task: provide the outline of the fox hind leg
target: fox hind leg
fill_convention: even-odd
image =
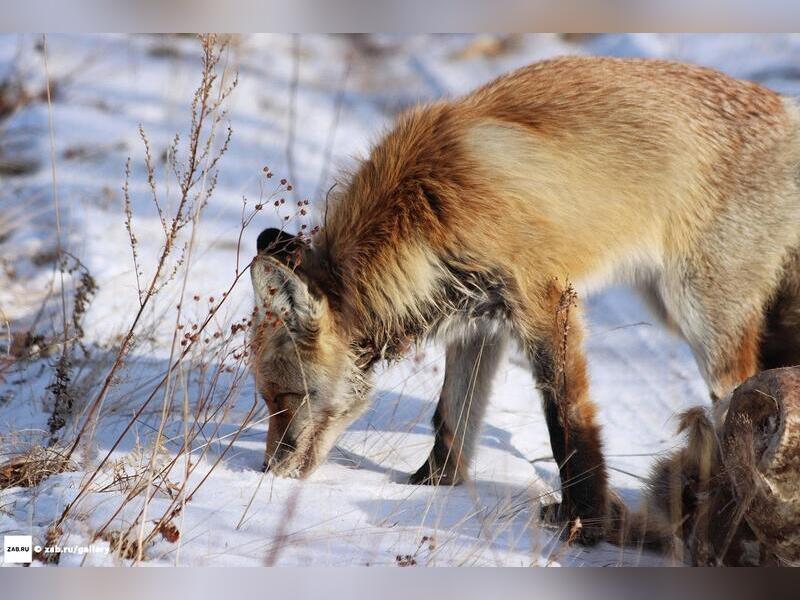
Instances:
[[[670,317],[674,320],[680,333],[690,346],[715,404],[740,383],[757,372],[759,368],[759,353],[764,327],[764,307],[766,303],[767,287],[764,280],[769,274],[753,277],[752,272],[735,263],[731,265],[706,253],[676,262],[661,280],[660,292]]]
[[[785,263],[782,280],[776,293],[768,305],[765,316],[765,324],[762,338],[760,355],[761,369],[767,369],[800,365],[800,248],[793,251]]]

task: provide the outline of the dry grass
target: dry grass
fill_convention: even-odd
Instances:
[[[52,475],[68,471],[75,471],[79,468],[75,463],[66,458],[63,452],[55,448],[35,445],[26,452],[0,464],[0,490],[12,487],[34,487]]]
[[[162,399],[159,422],[148,458],[132,473],[117,474],[116,480],[124,483],[125,492],[121,503],[110,519],[93,534],[94,539],[113,539],[113,544],[122,557],[144,560],[145,548],[155,535],[169,530],[168,525],[192,497],[185,487],[189,476],[200,461],[191,462],[192,444],[206,425],[215,421],[217,429],[227,414],[230,402],[217,403],[217,389],[222,373],[234,371],[242,378],[244,351],[231,351],[235,331],[222,338],[221,332],[209,330],[230,289],[218,299],[210,299],[207,313],[191,326],[191,333],[185,332],[183,300],[179,303],[168,369],[155,384],[103,458],[89,469],[76,496],[65,508],[52,527],[59,531],[85,497],[98,490],[93,484],[111,463],[112,454],[151,403],[158,398]],[[190,113],[189,137],[184,144],[177,135],[167,153],[168,171],[177,184],[179,197],[170,210],[159,185],[149,140],[142,127],[140,133],[144,149],[144,162],[153,203],[161,222],[164,238],[154,270],[146,274],[139,261],[133,204],[129,187],[130,159],[127,166],[124,190],[125,220],[136,277],[139,307],[114,354],[114,359],[94,396],[84,409],[80,425],[67,450],[70,457],[81,447],[88,448],[99,425],[102,409],[145,329],[145,318],[154,308],[155,299],[173,284],[180,286],[180,298],[186,293],[186,278],[195,240],[195,229],[212,196],[216,183],[218,162],[226,152],[232,131],[228,127],[220,142],[216,137],[225,117],[224,105],[237,83],[220,64],[227,45],[211,35],[201,36],[202,62],[201,80],[193,98]],[[185,430],[180,451],[168,461],[160,460],[164,442],[164,426],[176,409],[183,414]],[[181,390],[176,380],[195,366],[202,370],[208,385],[202,392],[195,407],[190,407],[186,390]],[[174,501],[152,528],[148,525],[148,507],[155,491],[166,488]],[[110,526],[129,503],[142,500],[137,517],[123,530],[117,532]],[[174,469],[180,473],[180,461],[185,464],[183,484],[169,484],[168,474]],[[231,366],[231,354],[237,354],[236,366]],[[209,349],[211,339],[217,341],[216,348]],[[175,280],[183,269],[184,280]],[[235,276],[232,286],[238,282],[241,273]]]
[[[91,301],[94,289],[88,272],[76,277],[70,310],[65,312],[62,358],[55,363],[51,391],[56,400],[50,427],[66,436],[64,459],[78,462],[86,473],[75,495],[48,529],[55,544],[92,510],[92,499],[107,493],[116,506],[90,533],[90,541],[108,540],[116,556],[137,563],[151,558],[148,550],[158,537],[176,545],[175,562],[179,562],[182,522],[185,507],[216,470],[239,438],[252,424],[262,404],[254,400],[235,431],[223,434],[248,372],[249,350],[245,336],[250,324],[250,314],[232,323],[219,319],[221,309],[250,266],[240,259],[243,233],[257,215],[268,204],[286,213],[284,195],[293,188],[287,180],[273,181],[273,173],[265,166],[262,172],[262,195],[254,205],[244,200],[234,263],[228,285],[209,298],[188,292],[187,279],[196,243],[196,230],[215,190],[219,163],[227,149],[233,131],[226,124],[226,104],[238,81],[229,64],[228,39],[201,35],[201,76],[189,110],[189,135],[185,141],[176,136],[159,166],[144,128],[138,129],[143,149],[143,163],[150,200],[162,226],[163,241],[154,267],[149,271],[142,266],[137,235],[137,206],[130,183],[133,159],[128,160],[123,188],[124,219],[136,281],[138,308],[113,349],[100,360],[74,351],[81,347],[81,318]],[[163,318],[163,301],[178,302],[167,367],[136,386],[135,393],[123,392],[119,383],[138,367],[134,352],[153,335],[153,325]],[[99,458],[93,458],[96,435],[110,417],[123,417],[125,425]],[[151,436],[120,460],[113,455],[141,422],[154,423]],[[309,201],[301,201],[283,220],[306,216]],[[167,434],[167,424],[182,422],[182,432]],[[72,376],[74,366],[81,370],[89,363],[95,365],[81,376]],[[168,182],[158,176],[163,165]],[[170,189],[177,189],[177,198],[170,198]],[[298,227],[306,233],[307,223]]]
[[[121,502],[111,518],[93,533],[93,538],[109,540],[118,556],[138,561],[145,559],[145,548],[157,534],[172,542],[181,538],[173,520],[222,459],[224,451],[196,486],[187,488],[189,479],[212,448],[216,451],[227,442],[229,448],[249,424],[247,417],[235,436],[222,436],[219,428],[228,418],[246,369],[247,354],[244,337],[247,319],[230,326],[216,317],[231,290],[248,270],[238,262],[229,287],[203,306],[184,301],[188,268],[195,242],[195,230],[215,190],[218,164],[227,149],[232,130],[225,126],[225,105],[237,82],[228,65],[227,39],[201,35],[201,76],[189,110],[189,135],[185,141],[176,135],[166,155],[166,174],[173,182],[159,180],[146,131],[140,128],[148,186],[163,229],[163,241],[155,267],[147,274],[138,261],[134,205],[126,176],[124,189],[125,217],[138,288],[138,310],[109,357],[83,345],[83,319],[97,288],[91,274],[66,250],[68,241],[58,238],[57,265],[63,297],[62,331],[49,331],[46,338],[58,340],[59,357],[51,366],[50,447],[36,445],[0,465],[0,487],[35,486],[54,473],[79,469],[87,471],[76,494],[48,529],[50,541],[57,544],[74,519],[86,519],[84,500],[91,495],[111,491],[120,492]],[[133,353],[159,318],[158,298],[177,295],[180,299],[167,369],[151,381],[142,383],[149,392],[143,402],[137,396],[120,397],[119,385],[136,365]],[[36,357],[35,347],[42,342],[40,333],[11,331],[11,325],[0,312],[5,351],[0,373]],[[110,458],[140,418],[157,417],[155,436],[123,461]],[[105,455],[94,461],[94,437],[107,417],[125,413],[127,424]],[[178,439],[165,437],[165,422],[176,416],[182,417],[184,432]],[[148,506],[156,494],[172,501],[164,514],[148,515]],[[131,502],[140,507],[137,517],[121,526],[116,518]],[[17,225],[5,214],[0,216],[0,246]],[[264,203],[243,210],[242,231]],[[199,397],[189,399],[188,375],[199,388]],[[178,198],[169,198],[171,189],[178,189]],[[53,169],[53,194],[58,189]]]

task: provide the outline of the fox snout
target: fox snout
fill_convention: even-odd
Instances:
[[[307,474],[305,466],[308,461],[299,447],[297,440],[289,427],[277,421],[270,424],[267,447],[263,465],[263,470],[278,476],[298,478]]]

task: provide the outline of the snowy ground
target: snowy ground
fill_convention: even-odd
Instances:
[[[224,373],[209,394],[224,410],[210,418],[193,445],[190,487],[201,483],[174,522],[181,534],[176,544],[159,536],[145,551],[147,564],[216,565],[306,564],[311,565],[576,565],[661,564],[662,557],[605,545],[589,550],[562,545],[555,531],[537,524],[537,503],[558,481],[537,396],[523,358],[512,348],[498,376],[471,484],[453,489],[408,486],[403,479],[425,459],[432,441],[430,419],[442,377],[443,349],[431,344],[406,361],[378,373],[374,407],[343,436],[327,463],[306,481],[279,480],[259,472],[267,426],[265,410],[260,407],[240,436],[235,434],[254,402],[250,376]],[[240,83],[229,99],[232,142],[219,167],[219,184],[198,225],[187,280],[186,294],[203,298],[191,308],[198,318],[209,295],[219,297],[232,278],[244,196],[251,206],[268,193],[262,167],[268,164],[278,179],[296,171],[288,204],[305,197],[318,204],[334,174],[364,152],[397,111],[415,102],[462,93],[513,67],[557,54],[578,53],[668,57],[702,63],[766,83],[783,93],[800,95],[800,37],[633,35],[586,37],[538,35],[507,39],[463,36],[302,37],[299,41],[299,79],[292,111],[294,48],[291,36],[269,35],[237,39],[222,61],[228,78],[237,70]],[[63,246],[85,264],[100,286],[84,323],[91,354],[76,367],[75,380],[80,383],[74,418],[60,435],[67,444],[110,364],[115,346],[137,307],[135,280],[124,219],[121,189],[127,156],[133,157],[131,183],[135,224],[144,271],[150,270],[161,241],[161,226],[150,202],[138,129],[141,123],[157,158],[188,123],[188,106],[199,76],[198,42],[188,37],[126,36],[48,36],[47,67],[54,82],[51,131],[47,102],[32,101],[0,126],[0,160],[31,161],[29,173],[0,176],[0,322],[16,333],[36,323],[37,331],[59,330],[61,316],[51,298],[42,317],[38,313],[54,278],[55,215],[50,140],[52,134]],[[707,395],[687,347],[654,325],[633,295],[613,289],[588,301],[588,343],[593,395],[599,406],[613,486],[633,504],[653,458],[678,444],[673,417],[684,408],[706,402]],[[137,345],[104,404],[92,444],[80,448],[79,471],[56,474],[31,487],[0,490],[0,535],[31,532],[38,543],[167,369],[180,285],[171,285],[156,300]],[[146,466],[163,410],[158,398],[123,438],[107,467],[63,524],[62,545],[85,544],[110,519],[109,530],[127,529],[142,503],[136,498],[114,517],[126,491],[118,469]],[[0,461],[47,439],[53,356],[0,369]],[[31,90],[41,90],[45,75],[40,37],[0,36],[0,80],[16,67]],[[210,366],[196,355],[181,369],[176,386],[190,411],[208,390]],[[181,450],[185,421],[180,403],[165,412],[163,448],[155,462],[165,461]],[[232,291],[214,323],[222,331],[249,312],[251,294],[247,278]],[[244,233],[243,246],[249,259],[258,231],[279,221],[270,204]],[[61,564],[120,564],[117,555],[62,555]],[[162,489],[149,501],[147,524],[162,514],[171,500]],[[182,457],[168,478],[180,485],[185,465]],[[4,236],[3,216],[14,223]]]

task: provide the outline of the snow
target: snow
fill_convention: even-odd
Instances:
[[[278,479],[260,472],[268,417],[261,405],[243,434],[234,437],[256,395],[248,374],[223,373],[211,394],[224,408],[194,441],[189,489],[202,482],[175,521],[181,535],[178,544],[159,537],[146,551],[146,564],[169,565],[494,565],[654,565],[669,559],[634,549],[624,550],[605,544],[590,549],[564,546],[555,530],[538,524],[537,506],[558,483],[537,393],[523,357],[511,347],[498,373],[471,483],[453,489],[409,486],[403,480],[425,460],[432,440],[430,419],[442,380],[443,348],[432,343],[399,364],[378,369],[374,406],[343,435],[327,462],[306,481]],[[56,36],[47,38],[48,68],[53,79],[67,78],[54,95],[52,113],[57,189],[65,247],[85,264],[100,286],[86,319],[86,343],[93,345],[92,356],[78,367],[85,394],[80,413],[110,366],[114,340],[126,330],[138,305],[121,195],[126,157],[134,158],[131,180],[135,226],[145,274],[151,271],[162,237],[142,166],[141,123],[157,157],[177,133],[186,134],[191,96],[199,76],[199,44],[188,36]],[[757,79],[786,94],[800,94],[800,36],[610,34],[597,37],[526,36],[507,40],[499,54],[463,52],[477,42],[472,36],[301,37],[293,156],[297,176],[289,202],[308,197],[318,206],[334,175],[362,156],[399,109],[417,102],[463,93],[509,69],[558,54],[583,53],[674,58],[721,68],[732,74]],[[612,486],[633,505],[654,457],[679,445],[673,417],[687,407],[707,403],[707,393],[687,346],[659,327],[629,291],[612,289],[589,299],[587,341],[593,396],[599,407]],[[241,37],[223,61],[240,76],[227,108],[234,139],[220,164],[220,181],[200,222],[187,281],[187,294],[218,298],[231,282],[244,195],[250,207],[264,194],[263,166],[268,164],[278,179],[288,175],[287,143],[294,46],[291,35]],[[35,544],[70,501],[168,367],[179,285],[163,293],[146,319],[146,332],[105,402],[91,452],[79,459],[79,470],[51,476],[35,487],[0,490],[0,534],[32,533]],[[37,102],[19,111],[3,128],[18,153],[39,162],[33,173],[0,179],[0,212],[25,218],[0,248],[17,276],[0,280],[0,307],[15,329],[31,323],[53,279],[53,265],[33,259],[54,246],[54,221],[47,103]],[[51,381],[52,356],[17,366],[0,378],[0,461],[45,439],[51,403],[46,387]],[[110,529],[126,529],[142,504],[136,500],[114,515],[125,495],[108,466],[64,524],[61,545],[89,545],[92,533],[110,519]],[[137,421],[110,457],[117,468],[134,468],[150,460],[152,439],[161,417],[160,395]],[[0,78],[16,63],[31,88],[43,85],[44,70],[38,37],[5,35],[0,36]],[[251,293],[246,277],[232,292],[215,320],[223,331],[250,311]],[[163,429],[167,439],[156,460],[165,462],[181,451],[184,423],[180,407],[169,412]],[[192,409],[209,379],[197,356],[176,383]],[[280,223],[270,205],[243,234],[243,256],[250,256],[260,229]],[[60,564],[113,565],[132,561],[96,552],[90,555],[62,554]],[[170,506],[169,495],[159,491],[147,507],[148,526]],[[186,465],[182,456],[168,475],[180,484]],[[39,324],[60,327],[57,310]],[[198,318],[207,308],[203,299],[189,308]],[[81,419],[77,417],[64,434],[68,440]]]

